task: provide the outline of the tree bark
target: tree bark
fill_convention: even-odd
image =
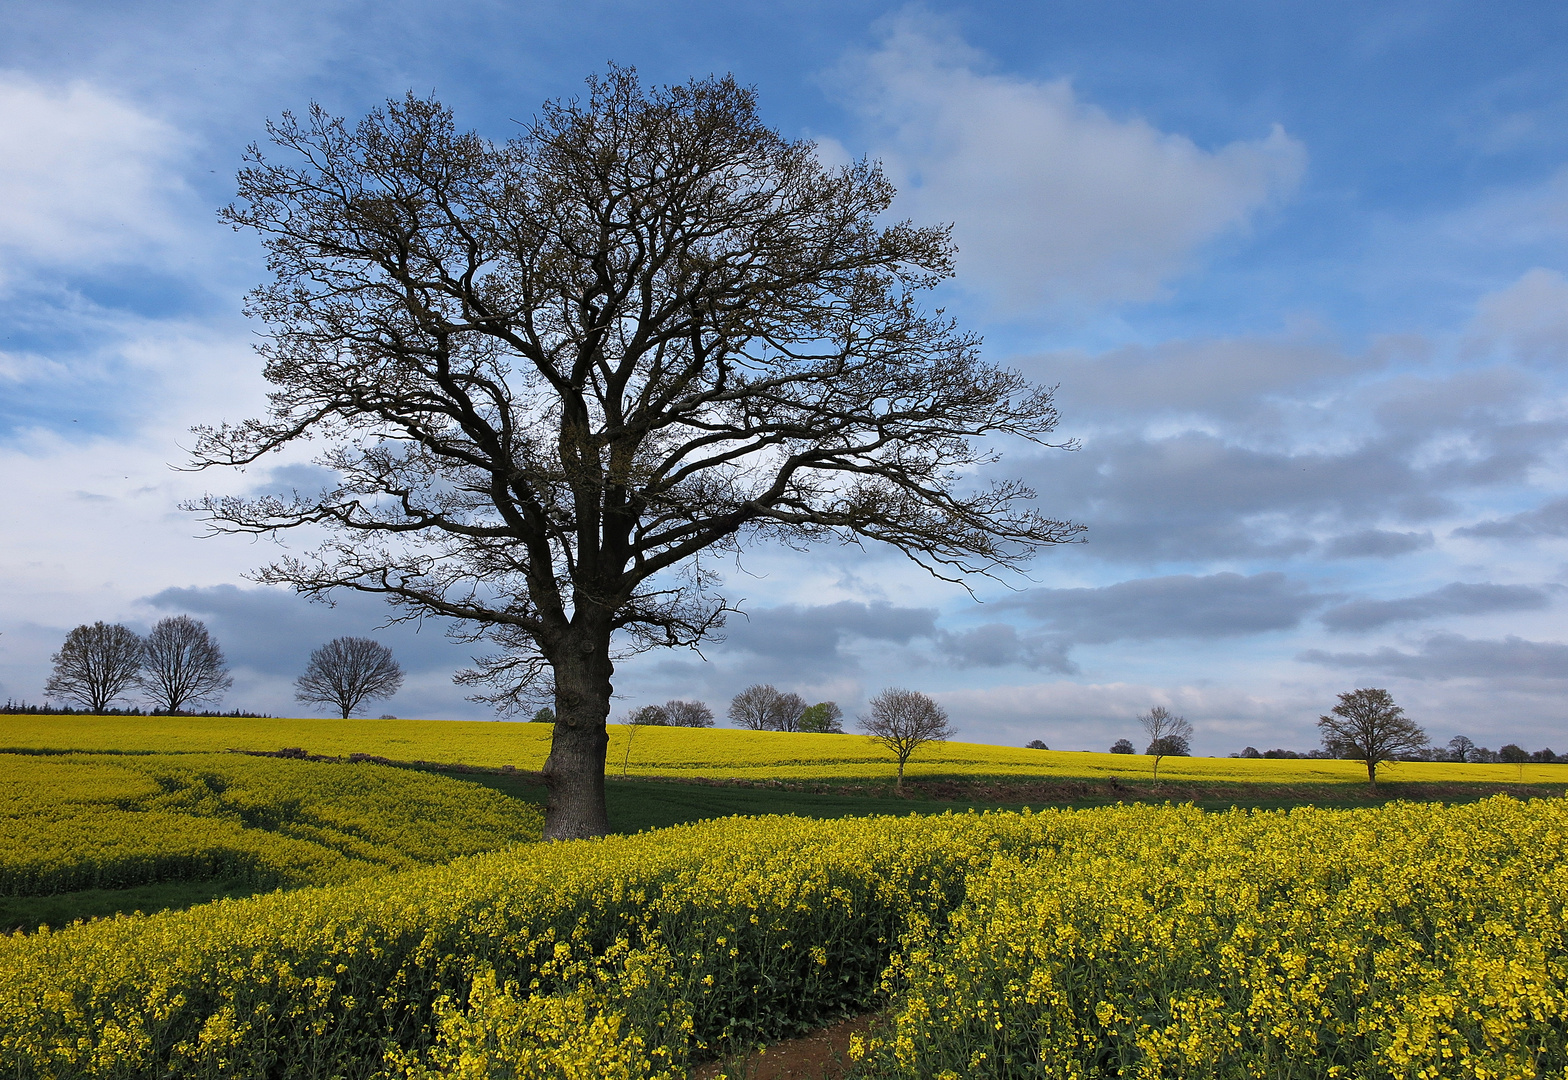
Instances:
[[[1366,762],[1369,778],[1369,786],[1374,789],[1376,788],[1376,761],[1369,757]]]
[[[550,753],[542,770],[549,793],[543,839],[566,840],[602,836],[609,833],[604,794],[604,775],[608,743],[607,720],[610,710],[613,664],[609,656],[609,630],[572,636],[552,662],[555,680],[555,722]]]

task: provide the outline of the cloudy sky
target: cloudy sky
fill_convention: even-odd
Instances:
[[[1035,484],[1044,510],[1085,523],[1087,543],[1042,554],[1027,578],[965,591],[937,583],[885,550],[748,551],[728,585],[748,613],[702,653],[649,654],[621,667],[617,710],[681,695],[723,706],[745,684],[762,680],[855,710],[887,684],[932,691],[972,741],[1103,749],[1152,704],[1167,704],[1196,723],[1198,752],[1316,745],[1314,720],[1343,689],[1383,685],[1434,735],[1568,750],[1568,454],[1568,9],[1549,2],[883,3],[866,0],[287,3],[84,3],[14,0],[0,11],[0,697],[40,701],[51,655],[71,625],[100,618],[144,628],[166,613],[192,613],[213,628],[236,668],[228,706],[284,713],[310,648],[338,634],[375,634],[392,645],[411,677],[387,711],[440,718],[488,717],[450,679],[469,654],[434,625],[380,629],[382,609],[363,598],[327,608],[248,583],[244,574],[276,553],[269,542],[207,538],[177,503],[202,491],[263,491],[289,480],[275,469],[223,476],[178,473],[192,425],[255,415],[265,392],[240,300],[264,275],[258,244],[216,222],[243,151],[272,116],[314,102],[355,117],[392,94],[436,92],[466,124],[496,139],[613,59],[660,83],[727,71],[757,88],[765,117],[788,136],[815,139],[827,160],[879,157],[898,184],[900,214],[955,224],[960,275],[933,298],[986,338],[989,355],[1052,385],[1078,452],[1012,452],[1004,469]]]

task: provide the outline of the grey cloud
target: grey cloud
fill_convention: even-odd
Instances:
[[[1360,558],[1367,557],[1386,558],[1432,547],[1435,539],[1430,531],[1418,532],[1396,532],[1372,529],[1336,536],[1324,544],[1324,554],[1332,558]]]
[[[818,663],[841,662],[840,647],[847,638],[855,637],[906,644],[915,638],[935,635],[935,609],[899,607],[886,602],[866,603],[846,600],[835,604],[815,606],[785,605],[731,617],[724,630],[726,646],[770,658],[807,660]]]
[[[1499,585],[1488,583],[1453,583],[1424,594],[1392,600],[1358,600],[1337,606],[1323,613],[1321,620],[1329,629],[1337,631],[1365,631],[1392,623],[1458,615],[1467,615],[1509,611],[1540,610],[1550,606],[1551,599],[1546,590],[1526,585]]]
[[[1421,524],[1457,511],[1456,492],[1528,483],[1530,473],[1561,445],[1566,430],[1558,424],[1517,423],[1480,415],[1454,428],[1384,431],[1345,451],[1272,449],[1239,444],[1226,434],[1195,430],[1157,438],[1127,432],[1090,436],[1080,452],[1013,460],[1012,469],[1025,471],[1048,512],[1088,524],[1086,555],[1114,561],[1151,562],[1213,558],[1287,557],[1306,553],[1319,545],[1309,536],[1327,524],[1355,525],[1383,517]],[[1555,508],[1540,518],[1471,528],[1470,534],[1568,529],[1568,511]]]
[[[1277,571],[1246,576],[1228,571],[1206,576],[1180,575],[1133,580],[1101,588],[1037,589],[1003,604],[1007,607],[1019,608],[1050,626],[1060,637],[1075,643],[1105,643],[1118,640],[1230,637],[1288,629],[1298,625],[1305,615],[1330,598],[1312,593]]]
[[[1022,366],[1041,382],[1060,385],[1058,400],[1068,418],[1103,415],[1124,419],[1131,413],[1246,416],[1266,397],[1322,385],[1382,365],[1384,358],[1374,354],[1358,356],[1313,343],[1259,339],[1223,339],[1172,342],[1154,346],[1132,345],[1101,354],[1052,354],[1022,361]]]
[[[1234,445],[1211,433],[1190,432],[1152,440],[1130,435],[1095,437],[1078,454],[1036,459],[1029,470],[1043,508],[1088,524],[1086,554],[1104,559],[1138,561],[1174,559],[1287,556],[1306,553],[1318,545],[1304,533],[1307,523],[1323,517],[1352,519],[1384,514],[1402,501],[1426,494],[1424,480],[1390,447],[1374,443],[1343,454],[1270,451]]]
[[[958,667],[995,667],[1019,665],[1036,670],[1042,669],[1061,674],[1076,674],[1079,668],[1066,656],[1071,643],[1038,636],[1021,636],[1015,627],[1006,623],[990,623],[967,631],[957,632],[941,631],[936,636],[936,648]]]
[[[1568,536],[1568,497],[1553,500],[1534,510],[1518,513],[1504,518],[1494,519],[1454,530],[1453,535],[1460,537],[1511,539]]]
[[[1301,653],[1297,659],[1313,664],[1418,680],[1447,680],[1457,678],[1530,678],[1554,680],[1568,679],[1568,645],[1550,642],[1534,642],[1511,635],[1501,640],[1472,639],[1455,634],[1438,634],[1428,639],[1417,653],[1408,653],[1386,646],[1372,652],[1358,653],[1340,653],[1312,650]]]
[[[381,627],[392,610],[384,601],[366,595],[346,594],[333,606],[310,602],[288,591],[264,587],[248,588],[224,585],[210,587],[165,589],[143,601],[159,611],[187,613],[206,622],[232,663],[267,675],[292,676],[302,671],[312,648],[342,635],[371,636],[392,648],[400,664],[410,672],[451,671],[467,666],[476,646],[453,642],[445,636],[445,624],[437,620]]]

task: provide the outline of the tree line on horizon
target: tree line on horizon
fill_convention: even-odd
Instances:
[[[1248,759],[1335,759],[1363,761],[1368,767],[1369,782],[1375,786],[1377,765],[1394,762],[1431,762],[1523,764],[1532,763],[1568,763],[1568,755],[1558,755],[1549,747],[1531,753],[1512,742],[1495,751],[1478,745],[1466,735],[1456,735],[1443,747],[1434,747],[1425,731],[1405,714],[1385,688],[1363,688],[1339,694],[1339,703],[1317,721],[1323,740],[1321,747],[1306,752],[1278,749],[1261,752],[1251,746],[1227,756]],[[1136,717],[1150,741],[1143,754],[1153,757],[1156,780],[1160,760],[1166,756],[1191,756],[1192,724],[1162,705]],[[1110,754],[1136,754],[1136,745],[1128,738],[1120,738],[1109,749]],[[1046,742],[1034,738],[1025,748],[1048,750]]]
[[[857,717],[860,729],[883,745],[897,761],[896,789],[901,791],[907,762],[922,746],[951,739],[957,733],[945,709],[927,694],[902,688],[888,688],[869,699],[867,712]],[[747,730],[807,733],[844,734],[843,711],[833,700],[808,705],[798,693],[782,692],[770,684],[753,684],[732,697],[726,716],[739,728]],[[637,728],[652,726],[714,727],[714,712],[705,702],[673,700],[661,705],[647,705],[631,711],[624,720],[634,738]],[[537,722],[555,722],[553,709],[540,708],[532,719]],[[629,738],[623,755],[622,776],[626,775],[633,740]]]
[[[218,703],[234,683],[222,650],[201,620],[180,614],[159,620],[145,637],[123,624],[98,621],[69,630],[61,649],[51,657],[53,668],[43,690],[48,701],[61,700],[79,705],[78,710],[21,706],[23,712],[82,712],[90,714],[126,713],[132,710],[111,708],[111,703],[137,690],[154,714],[188,714],[193,706]],[[330,706],[346,720],[369,700],[391,697],[400,687],[405,676],[389,648],[369,638],[342,636],[314,649],[305,670],[295,681],[295,698],[303,703]],[[223,715],[251,716],[260,714],[238,712]]]

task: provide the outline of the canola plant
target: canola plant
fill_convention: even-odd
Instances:
[[[842,1015],[879,1010],[886,1022],[854,1048],[862,1077],[1415,1078],[1568,1076],[1568,958],[1563,945],[1568,801],[1496,798],[1465,806],[1396,804],[1368,810],[1204,813],[1188,807],[1121,806],[1094,810],[820,821],[734,818],[625,837],[520,848],[378,879],[202,906],[179,914],[120,918],[0,941],[0,1074],[10,1077],[363,1077],[368,1079],[683,1077],[694,1062],[797,1033]]]
[[[223,754],[67,754],[42,756],[6,755],[0,774],[0,896],[44,896],[83,889],[116,888],[160,882],[232,879],[260,888],[341,882],[369,874],[447,862],[456,857],[539,840],[543,816],[536,808],[483,788],[442,777],[368,764],[343,765]]]

